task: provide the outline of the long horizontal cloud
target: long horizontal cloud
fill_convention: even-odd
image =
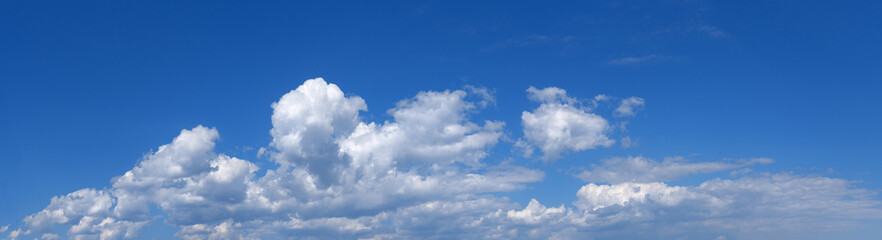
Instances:
[[[745,231],[791,229],[818,229],[856,226],[863,219],[878,219],[881,205],[874,192],[854,187],[844,179],[788,174],[755,174],[735,179],[714,179],[695,186],[672,186],[662,182],[691,174],[728,170],[772,162],[767,159],[696,163],[671,158],[660,162],[642,158],[611,158],[579,175],[590,184],[563,192],[577,199],[570,204],[546,206],[534,199],[525,208],[495,193],[517,191],[544,178],[544,172],[510,163],[490,164],[486,160],[494,146],[505,138],[504,121],[472,122],[469,115],[493,102],[489,90],[470,87],[466,90],[426,91],[401,101],[388,111],[392,120],[380,123],[362,121],[360,113],[368,110],[363,98],[344,94],[340,88],[319,78],[308,80],[273,104],[271,142],[264,152],[277,166],[261,174],[256,163],[214,152],[219,133],[216,129],[200,126],[183,131],[168,144],[145,156],[135,167],[112,180],[112,185],[102,189],[87,188],[54,198],[46,208],[23,219],[23,226],[2,229],[10,239],[34,238],[55,239],[62,233],[71,239],[117,239],[138,237],[144,227],[160,218],[179,229],[174,236],[184,239],[349,238],[388,239],[542,239],[626,238],[675,235],[719,237]],[[541,149],[547,162],[560,157],[562,153],[610,146],[613,142],[606,135],[610,127],[604,118],[579,104],[561,88],[528,89],[528,97],[542,104],[535,111],[522,113],[525,138],[521,143]],[[477,94],[480,102],[468,101],[470,94]]]
[[[713,162],[699,162],[691,163],[681,157],[676,157],[666,158],[660,162],[642,157],[616,157],[603,160],[601,165],[597,166],[593,166],[590,170],[583,171],[577,175],[580,179],[590,182],[605,182],[609,183],[632,182],[641,182],[672,181],[689,175],[703,173],[709,173],[734,169],[759,164],[769,164],[775,161],[768,158],[758,158]]]

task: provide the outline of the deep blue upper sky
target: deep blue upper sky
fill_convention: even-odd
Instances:
[[[502,194],[524,205],[533,196],[550,207],[574,201],[573,191],[585,183],[567,174],[567,170],[613,156],[644,156],[656,159],[673,156],[709,161],[730,158],[770,157],[777,163],[755,167],[766,171],[824,175],[858,181],[859,187],[882,189],[882,149],[879,138],[882,133],[882,60],[881,4],[873,1],[655,1],[651,2],[611,1],[575,3],[490,1],[448,2],[335,2],[327,3],[199,1],[3,1],[0,5],[0,209],[0,225],[14,223],[46,206],[51,197],[88,187],[101,188],[133,166],[145,154],[198,124],[217,127],[221,137],[216,151],[255,161],[257,149],[269,145],[271,103],[309,78],[321,77],[340,86],[345,93],[360,96],[367,102],[366,120],[381,122],[390,118],[385,111],[420,91],[454,89],[473,84],[495,90],[498,104],[472,117],[476,120],[495,119],[506,121],[511,139],[520,138],[520,112],[537,107],[525,97],[528,86],[565,88],[571,96],[587,99],[599,94],[622,97],[639,96],[646,100],[645,110],[629,120],[629,135],[640,144],[627,150],[616,147],[572,154],[552,165],[529,159],[517,160],[546,172],[546,180],[521,193]],[[511,142],[498,144],[496,152],[508,153]],[[566,194],[550,195],[555,189],[540,186],[562,186]],[[264,160],[258,164],[266,169],[273,164]]]

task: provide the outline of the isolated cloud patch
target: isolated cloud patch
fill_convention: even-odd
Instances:
[[[602,117],[590,112],[590,109],[576,106],[578,100],[567,96],[566,91],[560,88],[552,87],[541,89],[530,87],[527,91],[529,100],[541,103],[539,107],[532,112],[524,111],[521,117],[526,145],[538,147],[543,153],[542,160],[551,161],[560,158],[562,153],[569,151],[579,151],[601,147],[609,147],[615,142],[606,135],[611,129],[608,121]]]
[[[639,97],[631,97],[621,100],[619,106],[615,109],[614,114],[621,117],[626,116],[633,116],[636,114],[637,110],[643,107],[645,103],[644,99]]]

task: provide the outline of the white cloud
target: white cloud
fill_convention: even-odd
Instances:
[[[308,80],[296,89],[286,94],[277,102],[272,104],[274,110],[272,116],[273,128],[270,132],[273,137],[271,146],[277,150],[273,157],[278,162],[282,164],[291,164],[307,168],[316,178],[317,184],[324,185],[334,183],[339,170],[344,167],[346,159],[338,157],[339,148],[334,141],[338,138],[347,136],[359,124],[358,113],[367,109],[365,102],[360,97],[354,96],[346,97],[336,84],[329,84],[320,78]]]
[[[197,224],[181,227],[181,230],[176,233],[175,236],[183,239],[192,240],[202,239],[213,240],[240,239],[259,239],[257,238],[246,237],[241,230],[243,224],[239,223],[235,223],[230,219],[228,219],[215,226],[211,226],[204,224]]]
[[[543,153],[542,160],[549,161],[559,158],[561,154],[567,151],[579,151],[601,147],[610,147],[615,141],[607,137],[606,133],[610,131],[610,126],[606,119],[598,115],[591,113],[586,109],[577,108],[574,104],[577,100],[567,96],[565,90],[552,87],[539,90],[531,87],[527,90],[529,99],[542,103],[534,112],[523,111],[521,118],[526,142],[541,149]]]
[[[568,97],[565,90],[555,87],[549,87],[541,89],[536,88],[531,86],[527,89],[528,97],[530,100],[541,103],[557,103],[572,104],[578,100],[574,98]],[[605,99],[605,96],[600,98]]]
[[[31,233],[31,231],[29,230],[23,230],[19,228],[10,232],[10,233],[8,236],[9,239],[15,240],[22,236],[23,235],[27,235]]]
[[[615,109],[614,114],[621,117],[626,116],[634,116],[639,108],[641,108],[644,106],[645,102],[643,98],[635,97],[632,97],[621,100],[620,105]]]
[[[654,183],[623,183],[615,185],[601,185],[589,184],[582,187],[577,193],[578,200],[573,204],[578,208],[592,211],[613,206],[618,206],[623,207],[635,204],[643,204],[649,201],[668,206],[676,205],[686,199],[698,197],[686,188],[680,187],[669,187],[663,183],[656,182]]]
[[[46,233],[41,236],[40,239],[45,240],[52,240],[59,239],[60,237],[59,235],[50,233]]]
[[[583,171],[577,175],[580,179],[590,182],[606,182],[610,183],[633,182],[641,182],[672,181],[689,175],[709,173],[729,170],[749,166],[756,164],[769,164],[773,162],[773,159],[763,158],[743,159],[731,161],[715,162],[701,162],[691,163],[681,157],[666,158],[660,162],[642,157],[616,157],[603,160],[601,165],[597,166],[592,166],[590,170]]]
[[[8,230],[9,226],[10,225],[5,225],[1,227],[0,228],[0,232],[6,232]]]
[[[544,238],[555,235],[566,235],[571,239],[580,239],[590,237],[605,239],[664,238],[711,238],[733,232],[756,233],[770,233],[775,232],[833,230],[858,226],[868,219],[878,219],[878,214],[882,213],[882,202],[875,198],[876,193],[851,187],[847,180],[786,174],[766,174],[730,180],[717,179],[705,182],[698,186],[670,186],[662,182],[639,183],[628,182],[610,185],[588,184],[579,189],[573,208],[566,208],[566,213],[562,214],[557,210],[541,215],[529,215],[544,221],[536,221],[530,226],[523,226],[519,229],[543,235],[527,238]],[[543,212],[535,210],[547,209],[540,204],[532,201],[524,210],[512,210],[508,212]],[[507,215],[508,219],[514,222],[524,222],[520,215]]]
[[[716,179],[694,186],[671,186],[662,182],[691,174],[729,170],[771,161],[763,158],[712,163],[690,163],[680,159],[667,159],[661,162],[640,158],[612,158],[580,175],[587,180],[613,183],[608,185],[594,183],[566,191],[576,194],[575,202],[548,208],[533,198],[524,208],[497,193],[524,189],[528,183],[543,180],[544,172],[519,166],[510,161],[492,165],[486,160],[505,133],[503,121],[473,122],[470,117],[488,97],[476,90],[425,91],[402,101],[387,112],[392,119],[381,123],[361,121],[358,113],[368,108],[360,98],[346,95],[335,85],[313,78],[274,103],[272,141],[265,152],[277,166],[262,173],[253,162],[213,152],[219,134],[216,129],[200,126],[182,131],[173,141],[144,156],[131,170],[113,179],[111,188],[97,189],[88,188],[53,198],[45,209],[24,218],[24,225],[10,232],[8,239],[33,238],[56,239],[61,231],[70,239],[110,239],[137,238],[144,225],[161,221],[178,228],[176,237],[184,239],[278,239],[295,237],[326,239],[629,239],[677,235],[703,239],[727,235],[732,232],[826,229],[854,226],[867,219],[878,219],[881,204],[873,192],[853,187],[847,180],[786,174],[757,174],[730,180]],[[605,119],[577,106],[579,101],[557,88],[531,89],[529,97],[542,104],[536,111],[524,113],[525,146],[537,146],[549,160],[566,151],[578,151],[612,144],[605,134],[609,126]],[[477,102],[467,99],[478,96]]]
[[[177,236],[186,239],[262,238],[263,234],[338,236],[363,233],[376,227],[376,219],[402,208],[433,202],[469,198],[475,194],[517,190],[527,183],[541,180],[544,175],[541,171],[506,164],[490,165],[481,162],[502,136],[503,121],[484,121],[481,125],[468,120],[468,115],[476,110],[476,104],[465,99],[470,94],[463,90],[419,92],[414,98],[403,100],[388,112],[394,121],[379,123],[361,123],[357,112],[366,110],[366,104],[358,97],[347,96],[335,85],[320,79],[311,79],[273,104],[273,141],[266,151],[279,166],[255,177],[258,166],[252,162],[212,152],[219,135],[216,129],[200,126],[184,131],[170,143],[147,155],[131,170],[113,180],[112,188],[104,190],[86,189],[55,198],[46,209],[25,218],[28,231],[16,230],[11,236],[53,232],[56,225],[69,226],[67,233],[70,238],[91,238],[114,239],[136,237],[143,226],[153,220],[150,210],[153,205],[167,214],[166,223],[181,226]],[[479,101],[489,101],[489,92],[477,91]]]
[[[473,95],[479,98],[479,101],[475,101],[479,107],[483,107],[494,106],[496,105],[495,92],[484,87],[478,87],[470,85],[467,85],[463,88],[471,95]]]
[[[524,209],[519,211],[513,209],[508,211],[506,215],[509,218],[524,222],[530,224],[534,224],[543,222],[549,219],[558,218],[562,217],[566,212],[566,208],[562,205],[558,207],[554,208],[549,208],[542,205],[535,199],[531,199],[529,203]]]

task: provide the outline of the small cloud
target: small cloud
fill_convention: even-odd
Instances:
[[[715,38],[727,38],[731,36],[725,32],[721,30],[717,27],[709,25],[700,25],[696,30],[700,32],[702,32],[707,33],[710,37]]]
[[[644,98],[636,97],[631,96],[633,97],[627,98],[622,100],[618,108],[615,108],[614,115],[619,117],[630,116],[634,116],[637,110],[643,107],[645,104]]]
[[[0,228],[0,232],[6,232],[8,230],[9,226],[10,225],[6,225],[1,227]]]
[[[47,234],[43,234],[41,237],[42,240],[51,240],[60,239],[60,236],[56,234],[50,233],[45,233]]]
[[[607,95],[603,94],[601,94],[596,96],[595,96],[591,103],[595,108],[599,106],[600,104],[601,103],[611,99],[611,97]]]
[[[739,169],[731,171],[729,175],[733,177],[736,177],[741,175],[745,175],[753,171],[751,168],[741,168],[743,169]]]
[[[648,56],[634,57],[627,57],[615,59],[607,61],[607,64],[614,65],[626,65],[642,63],[658,58],[657,57],[656,55],[646,55]]]
[[[620,130],[624,132],[626,132],[628,131],[627,127],[628,126],[626,125],[630,123],[627,121],[623,121],[618,124],[617,125],[619,129]]]
[[[531,86],[527,90],[529,100],[541,103],[539,107],[533,111],[524,111],[521,117],[525,140],[529,145],[537,147],[543,152],[542,160],[547,162],[556,160],[565,152],[575,152],[604,147],[610,147],[616,142],[606,135],[611,129],[608,121],[602,117],[593,113],[587,108],[581,108],[574,105],[582,100],[567,96],[566,91],[560,88],[550,87],[539,89]]]
[[[470,95],[477,96],[480,100],[475,103],[482,108],[490,106],[496,106],[495,92],[494,90],[490,90],[484,87],[478,87],[471,85],[465,85],[464,88]]]
[[[257,158],[260,158],[266,154],[267,154],[267,149],[263,147],[260,147],[257,152]]]
[[[612,65],[623,66],[643,64],[656,62],[673,61],[679,60],[681,58],[677,57],[667,56],[651,54],[652,55],[639,56],[625,57],[613,59],[605,61],[605,65]]]
[[[636,143],[637,142],[631,142],[631,137],[623,137],[621,141],[622,143],[622,148],[628,148],[632,146],[632,145]]]
[[[629,137],[627,136],[622,138],[621,139],[621,144],[623,149],[626,149],[632,147],[637,146],[638,142],[637,140],[633,140]]]

